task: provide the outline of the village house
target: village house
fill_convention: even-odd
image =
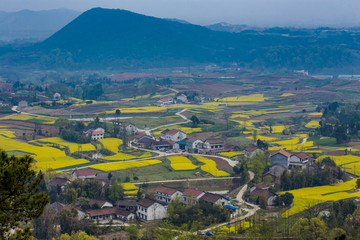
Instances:
[[[98,199],[89,199],[89,204],[91,208],[94,208],[94,206],[101,208],[115,207],[113,205],[113,204],[107,201]]]
[[[145,136],[133,142],[132,144],[136,146],[136,147],[143,148],[151,148],[152,145],[156,142],[151,136],[147,135],[145,135]]]
[[[271,154],[270,157],[271,162],[271,166],[275,165],[279,165],[287,169],[289,166],[290,158],[292,154],[284,150],[280,149],[280,150]]]
[[[187,96],[185,94],[181,94],[177,96],[176,99],[178,102],[185,103],[185,104],[189,102]]]
[[[172,142],[173,144],[174,142],[163,140],[159,140],[161,141],[154,141],[152,142],[152,146],[151,148],[155,150],[165,151],[166,150],[171,150],[173,146]]]
[[[189,205],[193,205],[199,202],[199,199],[206,193],[204,192],[196,189],[188,188],[183,193],[183,203]]]
[[[129,135],[134,135],[138,133],[138,131],[136,127],[136,126],[129,122],[121,122],[120,125],[120,130],[123,131],[127,131],[125,132]]]
[[[274,205],[274,201],[276,197],[276,194],[272,193],[267,185],[263,183],[258,183],[260,184],[257,184],[250,189],[250,193],[249,197],[258,198],[264,198],[266,202],[266,205],[270,206]]]
[[[209,202],[207,203],[222,205],[222,206],[229,205],[230,203],[230,201],[221,195],[207,192],[199,198],[199,201]]]
[[[72,180],[80,179],[83,180],[90,179],[94,179],[96,176],[95,171],[92,169],[75,169],[72,173]]]
[[[161,133],[160,138],[164,140],[170,140],[175,142],[180,141],[186,138],[186,133],[183,132],[179,130],[175,129],[170,129],[172,130],[167,129],[162,132]]]
[[[166,210],[165,206],[157,202],[150,199],[144,198],[137,203],[137,218],[143,221],[149,221],[160,220],[166,217]]]
[[[141,133],[139,134],[135,136],[134,135],[134,139],[133,142],[136,143],[142,140],[143,139],[148,139],[153,140],[153,137],[149,135],[143,134],[145,133]]]
[[[155,197],[158,202],[166,204],[170,204],[171,201],[177,198],[181,199],[183,194],[182,193],[182,192],[176,189],[167,187],[165,186],[159,186],[155,191]]]
[[[121,209],[132,212],[136,212],[137,208],[137,202],[134,200],[119,200],[117,201],[116,201],[115,205]]]
[[[63,192],[64,188],[65,190],[66,185],[70,183],[70,180],[65,177],[55,177],[54,179],[49,182],[48,187],[50,188],[57,189],[59,186]]]
[[[185,146],[186,151],[190,152],[191,153],[196,153],[201,149],[203,148],[203,141],[197,138],[194,137],[189,139],[186,142],[186,148]]]
[[[290,156],[289,165],[290,168],[298,167],[302,169],[304,169],[309,165],[313,164],[314,160],[314,159],[310,157],[305,153],[299,152],[301,153],[295,153]]]
[[[251,158],[258,154],[263,154],[264,156],[265,152],[263,150],[258,147],[254,145],[250,145],[252,146],[247,147],[244,152],[244,156],[250,158]]]
[[[28,102],[23,100],[21,100],[18,104],[19,107],[28,107]]]
[[[94,141],[99,139],[103,139],[104,137],[105,131],[104,129],[99,127],[99,128],[94,129],[90,128],[87,129],[83,131],[83,133],[86,137],[90,137],[92,141],[93,140]]]
[[[120,209],[116,207],[109,207],[111,208],[106,208],[90,210],[86,211],[90,219],[102,221],[108,221],[113,219],[117,219],[125,221],[133,221],[137,218],[135,214],[125,210]]]
[[[272,181],[272,182],[276,183],[280,183],[280,178],[284,171],[287,169],[280,165],[277,165],[277,164],[270,167],[268,172],[266,172],[263,176],[263,180],[264,182],[267,176],[271,177]]]
[[[209,139],[205,141],[203,147],[205,149],[213,150],[224,149],[225,143],[222,139]]]
[[[155,103],[156,106],[164,107],[166,106],[173,105],[174,103],[174,99],[172,97],[168,96],[163,98],[162,98]]]
[[[60,100],[61,98],[61,97],[60,93],[56,93],[53,95],[53,99],[56,100]]]

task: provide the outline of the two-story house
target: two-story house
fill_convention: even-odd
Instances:
[[[314,161],[314,159],[309,156],[305,153],[299,152],[300,153],[295,153],[290,156],[289,166],[292,167],[299,167],[303,169],[304,169],[308,166],[306,165],[311,165]]]
[[[205,141],[203,147],[205,148],[203,149],[213,150],[224,149],[225,143],[222,139],[209,139]]]
[[[207,203],[222,205],[222,206],[229,205],[230,203],[230,201],[226,198],[221,195],[207,192],[199,198],[199,201],[209,202]]]
[[[158,202],[166,204],[170,204],[171,201],[177,198],[178,198],[181,200],[183,194],[182,193],[182,192],[176,189],[164,186],[159,186],[155,191],[155,197]]]
[[[189,139],[186,142],[186,144],[185,148],[188,152],[192,153],[196,153],[201,149],[203,148],[203,141],[197,138],[194,137]]]
[[[287,169],[289,166],[290,158],[292,154],[284,150],[280,149],[280,150],[271,154],[270,157],[271,162],[271,166],[275,165],[279,165]]]
[[[264,156],[265,152],[263,150],[258,147],[254,145],[250,145],[252,146],[247,147],[244,152],[244,156],[250,158],[251,158],[258,154],[263,154]]]
[[[172,130],[167,129],[162,132],[161,133],[160,138],[164,140],[170,140],[175,142],[180,141],[186,138],[186,133],[183,132],[179,130],[175,129],[170,129]]]
[[[150,199],[144,198],[137,203],[137,218],[143,221],[149,221],[160,220],[166,217],[166,210],[165,206],[157,202]]]
[[[127,131],[125,132],[129,135],[134,135],[138,133],[138,131],[136,127],[136,126],[129,122],[121,122],[120,126],[120,130],[123,131]]]

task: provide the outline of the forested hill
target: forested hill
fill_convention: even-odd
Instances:
[[[88,68],[155,67],[176,66],[210,62],[214,63],[235,62],[251,67],[268,68],[308,69],[339,68],[359,65],[360,34],[356,31],[321,29],[310,31],[297,31],[280,29],[276,28],[262,31],[250,30],[234,33],[211,30],[205,27],[142,15],[123,10],[95,8],[84,13],[42,43],[36,45],[35,51],[40,55],[40,62],[43,67],[84,67]]]

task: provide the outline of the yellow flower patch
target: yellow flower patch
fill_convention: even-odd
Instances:
[[[144,167],[161,163],[163,162],[159,160],[143,160],[141,161],[134,161],[124,162],[108,163],[104,163],[90,166],[92,167],[90,168],[97,169],[103,171],[114,171],[126,169],[135,168]]]
[[[126,183],[120,183],[121,187],[122,186],[125,191],[136,190],[138,189],[138,187],[132,183],[128,182]]]
[[[257,137],[257,141],[259,139],[262,141],[269,141],[267,142],[272,141],[279,139],[275,137],[262,136],[258,135]],[[253,140],[253,136],[248,136],[245,138],[252,140]]]
[[[314,129],[319,127],[320,125],[318,121],[315,121],[313,120],[311,121],[304,126],[307,128],[314,128]]]
[[[218,153],[219,155],[224,156],[230,158],[236,156],[245,154],[244,153],[244,151],[236,151],[232,152],[222,152]]]
[[[201,165],[201,170],[204,170],[202,171],[207,172],[216,177],[220,177],[229,176],[230,174],[224,171],[218,169],[214,160],[208,159],[202,156],[197,155],[193,155],[193,157],[197,159],[200,162],[205,163],[205,165]]]
[[[105,149],[107,149],[115,153],[119,152],[119,146],[123,144],[123,141],[121,139],[115,138],[104,138],[97,141],[101,142]]]
[[[11,131],[5,128],[0,128],[0,135],[2,135],[9,138],[14,138],[16,137],[13,131]]]
[[[57,144],[63,146],[68,147],[70,151],[70,153],[73,153],[79,151],[96,151],[95,146],[90,143],[84,144],[79,144],[66,141],[58,137],[53,137],[49,138],[45,138],[34,141],[34,142],[45,143],[50,143]]]
[[[290,93],[285,93],[280,96],[283,97],[293,96],[296,94]]]
[[[34,116],[26,114],[15,114],[11,115],[1,118],[3,120],[8,120],[25,121],[32,121],[30,120],[36,121],[36,120],[40,121],[44,124],[54,124],[56,119],[56,118],[44,116]]]
[[[198,166],[194,165],[189,159],[183,156],[172,156],[167,158],[171,161],[171,167],[175,170],[192,170],[198,168]]]
[[[310,116],[321,116],[324,114],[321,112],[312,112],[314,113],[309,113]]]
[[[352,180],[344,183],[340,183],[333,186],[325,186],[304,188],[293,190],[288,192],[292,193],[294,197],[293,207],[289,209],[286,213],[283,214],[284,217],[292,215],[303,211],[308,208],[323,202],[332,201],[337,201],[350,198],[360,197],[360,191],[355,191],[356,182],[357,178]]]

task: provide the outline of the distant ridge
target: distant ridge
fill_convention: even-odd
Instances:
[[[35,11],[27,10],[23,10],[16,12],[8,12],[0,11],[0,40],[9,40],[29,38],[44,39],[48,37],[63,27],[78,16],[80,15],[80,13],[72,10],[66,9],[57,9],[53,10]]]
[[[343,68],[359,66],[359,60],[360,36],[359,32],[354,31],[331,29],[294,29],[280,28],[243,30],[239,32],[219,31],[214,31],[202,26],[171,20],[147,16],[120,9],[111,9],[96,8],[86,11],[63,28],[41,43],[35,45],[28,56],[36,56],[43,68],[90,68],[94,69],[115,68],[130,69],[155,67],[188,66],[192,64],[215,63],[238,63],[238,65],[252,68],[293,69],[316,69]],[[220,24],[224,27],[233,27],[227,24]]]

